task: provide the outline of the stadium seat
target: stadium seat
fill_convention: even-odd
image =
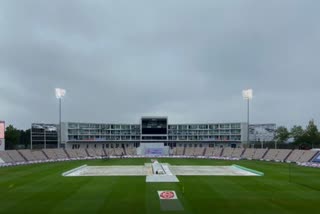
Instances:
[[[257,160],[261,160],[264,156],[268,150],[269,149],[256,149],[252,159]]]
[[[263,160],[272,161],[270,160],[274,161],[279,151],[278,149],[269,149],[265,156],[262,158]]]
[[[26,160],[19,154],[17,150],[8,150],[6,151],[9,156],[10,156],[13,161],[17,163],[21,162],[25,162]]]
[[[212,155],[215,157],[221,157],[222,151],[224,149],[216,147],[215,147]]]
[[[276,161],[281,161],[283,162],[289,155],[292,151],[293,150],[287,149],[278,149],[278,153],[275,158]]]
[[[28,161],[35,161],[38,159],[32,154],[31,150],[25,149],[23,150],[18,150],[19,153]]]
[[[205,154],[203,155],[208,156],[212,156],[213,155],[214,147],[207,147],[205,151]]]
[[[14,161],[7,153],[6,151],[0,151],[0,158],[6,163],[13,163]]]
[[[194,147],[187,147],[185,151],[185,155],[188,156],[193,156],[194,154]]]
[[[222,153],[222,157],[231,157],[234,150],[234,148],[226,147],[228,148],[224,148]]]
[[[318,152],[319,151],[307,150],[303,153],[303,155],[296,161],[300,163],[305,163],[310,161]]]
[[[286,160],[288,162],[298,162],[298,161],[302,155],[303,155],[305,151],[303,150],[293,150]]]
[[[232,155],[230,156],[233,158],[239,158],[240,159],[244,151],[244,149],[242,148],[235,148],[233,151]]]
[[[244,154],[243,152],[242,158],[251,160],[251,158],[252,160],[255,153],[255,149],[251,148],[247,148],[246,150],[245,148]]]

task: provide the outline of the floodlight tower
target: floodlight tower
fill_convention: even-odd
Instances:
[[[65,96],[66,92],[66,90],[65,89],[57,88],[56,87],[55,92],[56,97],[59,101],[59,138],[58,147],[59,149],[62,141],[62,136],[61,121],[61,109],[62,111],[61,104],[62,98]]]
[[[242,95],[245,100],[247,100],[247,144],[249,145],[250,140],[249,137],[249,121],[250,123],[249,113],[250,101],[253,97],[253,90],[251,89],[247,89],[242,91]]]

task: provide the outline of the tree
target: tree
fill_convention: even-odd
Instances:
[[[4,149],[14,149],[20,142],[20,131],[11,125],[10,124],[7,128],[6,126],[5,138],[5,142],[6,142],[5,146],[6,148]]]
[[[277,143],[284,143],[289,139],[290,135],[290,134],[287,129],[287,128],[283,126],[279,126],[276,130],[276,132],[275,139]]]
[[[24,146],[24,148],[29,148],[27,147],[31,144],[30,141],[31,141],[30,138],[30,129],[26,129],[28,130],[23,131],[25,130],[20,130],[20,143],[18,143]]]
[[[318,131],[317,127],[314,122],[314,120],[310,120],[303,135],[301,137],[301,142],[306,143],[312,146],[316,144],[320,144],[320,135]]]
[[[298,126],[296,125],[292,127],[290,132],[290,136],[294,138],[295,143],[300,142],[301,142],[301,137],[303,136],[304,132],[303,128],[301,127],[303,126]]]

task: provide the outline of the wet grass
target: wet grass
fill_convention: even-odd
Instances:
[[[39,164],[4,168],[0,168],[0,213],[140,213],[238,213],[313,213],[317,213],[320,200],[320,169],[306,168],[297,166],[292,164],[254,161],[228,161],[193,159],[162,159],[159,161],[169,163],[173,165],[229,165],[236,164],[265,173],[262,177],[202,176],[179,176],[180,183],[146,183],[144,177],[62,177],[62,173],[84,164],[93,165],[139,165],[150,161],[150,159],[113,159],[105,160],[79,161]],[[157,194],[157,190],[175,190],[185,210],[177,212],[161,212],[160,202]]]

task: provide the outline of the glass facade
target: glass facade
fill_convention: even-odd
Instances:
[[[192,124],[168,124],[164,126],[159,126],[162,124],[148,125],[152,128],[159,128],[167,127],[166,132],[159,134],[142,134],[141,124],[110,124],[88,123],[84,123],[64,122],[62,125],[62,143],[92,143],[96,142],[103,143],[123,143],[130,142],[138,145],[141,142],[163,142],[169,145],[175,145],[181,143],[204,143],[207,145],[211,143],[223,143],[221,144],[240,143],[246,140],[246,123],[224,123]],[[46,147],[56,146],[58,139],[58,125],[55,125],[56,129],[51,128],[50,125],[42,124],[42,126],[33,125],[32,130],[32,142],[42,144],[46,143]],[[45,129],[41,128],[43,126],[48,126],[49,128]],[[43,145],[42,148],[46,148]]]
[[[120,125],[118,124],[100,124],[82,123],[76,124],[78,123],[67,123],[68,141],[121,141],[140,140],[140,125],[132,124],[133,125],[127,124]]]
[[[160,137],[149,137],[141,135],[141,129],[139,124],[124,124],[120,125],[116,124],[86,124],[68,123],[68,140],[73,141],[78,140],[87,141],[85,140],[94,141],[127,141],[148,140],[185,141],[241,141],[241,123],[208,124],[184,124],[168,125],[168,129],[164,136]]]
[[[181,124],[173,125],[169,125],[168,134],[168,140],[171,141],[214,141],[219,142],[232,141],[241,142],[241,123],[224,123],[222,124],[201,124],[179,125]]]
[[[45,124],[35,123],[31,125],[31,136],[32,148],[35,149],[55,148],[59,147],[58,146],[58,126],[55,124]]]

